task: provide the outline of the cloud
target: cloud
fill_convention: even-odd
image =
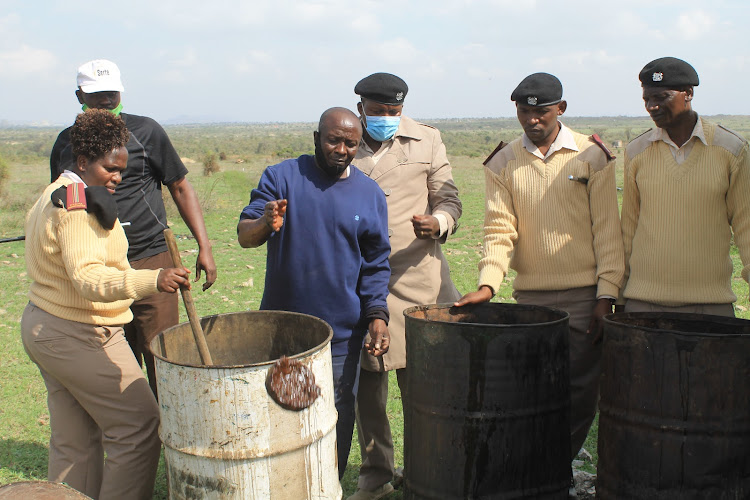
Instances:
[[[702,10],[694,10],[681,14],[678,18],[674,30],[677,36],[685,40],[697,40],[712,34],[717,23],[717,18],[712,14]]]
[[[0,76],[19,79],[27,77],[31,75],[39,75],[48,76],[50,72],[55,70],[57,63],[57,58],[48,50],[34,48],[27,45],[23,45],[19,48],[0,52]]]
[[[198,58],[194,49],[192,48],[187,48],[182,55],[177,58],[170,61],[170,64],[175,67],[184,68],[190,68],[196,66],[198,62]]]
[[[274,61],[274,56],[268,52],[260,50],[251,50],[239,57],[233,65],[234,72],[243,73],[259,73],[262,68],[265,71],[269,70]]]
[[[416,62],[420,59],[421,52],[406,38],[402,37],[369,44],[366,49],[370,53],[373,58],[384,61],[397,60],[400,65]]]

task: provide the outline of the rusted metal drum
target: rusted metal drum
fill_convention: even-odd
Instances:
[[[68,486],[63,484],[44,481],[24,481],[0,486],[0,500],[90,500],[90,498],[82,493]]]
[[[513,499],[528,498],[541,499],[566,498],[570,481],[570,462],[568,313],[559,310],[529,305],[488,303],[458,308],[445,305],[418,306],[406,310],[407,382],[404,423],[405,499]]]
[[[334,399],[330,344],[332,333],[330,326],[320,319],[303,314],[275,311],[249,311],[205,317],[201,322],[215,366],[202,366],[189,323],[181,324],[164,331],[153,340],[150,347],[155,356],[161,420],[160,435],[165,447],[165,457],[171,499],[340,499],[342,493],[338,478],[335,428],[337,420]],[[286,410],[273,401],[266,391],[265,380],[270,367],[282,355],[298,360],[313,372],[322,393],[311,406],[299,412]]]
[[[598,444],[597,498],[610,499],[750,499],[750,321],[698,314],[646,313],[624,313],[605,317]]]

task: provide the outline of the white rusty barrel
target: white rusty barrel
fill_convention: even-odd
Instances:
[[[92,500],[88,496],[64,484],[42,481],[24,481],[0,486],[0,500]]]
[[[330,346],[332,331],[327,323],[309,315],[276,311],[250,311],[205,317],[201,321],[214,363],[211,367],[202,366],[189,323],[180,324],[159,334],[149,345],[155,356],[161,421],[160,436],[165,447],[165,456],[171,499],[340,499],[342,494],[338,478],[335,431],[337,416],[335,408]],[[271,365],[283,355],[296,359],[313,371],[322,394],[310,407],[298,412],[283,409],[270,398],[265,387],[265,380]]]

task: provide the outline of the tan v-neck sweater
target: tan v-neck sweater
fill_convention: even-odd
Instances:
[[[485,165],[486,201],[483,256],[479,264],[479,286],[490,285],[496,292],[510,265],[518,274],[513,284],[515,290],[560,290],[597,285],[597,295],[617,296],[623,275],[624,258],[620,231],[614,168],[615,162],[608,160],[603,150],[588,137],[571,131],[579,150],[560,149],[544,161],[528,152],[518,138],[489,159]],[[567,179],[571,176],[589,181],[585,183]]]
[[[733,236],[743,264],[742,276],[747,281],[750,261],[750,161],[747,141],[736,134],[701,118],[708,146],[697,140],[689,155],[681,165],[676,162],[667,144],[662,141],[653,141],[649,132],[633,140],[626,148],[624,192],[622,211],[622,229],[626,261],[626,283],[623,287],[623,296],[666,306],[731,303],[736,300],[730,282],[733,270],[729,247]]]

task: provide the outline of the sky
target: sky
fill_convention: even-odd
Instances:
[[[122,0],[114,3],[97,0],[0,0],[0,124],[66,125],[81,109],[74,95],[77,67],[90,59],[112,59],[122,71],[124,112],[150,116],[163,123],[250,122],[313,122],[330,106],[356,107],[355,83],[365,76],[382,71],[397,74],[410,85],[403,114],[423,119],[515,116],[515,108],[509,97],[516,85],[528,74],[541,71],[555,74],[562,82],[570,116],[645,116],[637,73],[648,61],[668,55],[689,61],[696,69],[702,82],[695,92],[693,108],[704,115],[750,113],[750,3],[745,0],[622,0],[615,2],[596,0],[262,0]]]

